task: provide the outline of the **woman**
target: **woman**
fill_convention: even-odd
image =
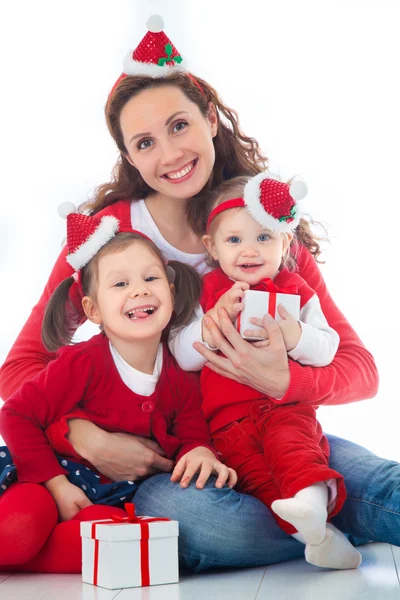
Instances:
[[[183,70],[176,50],[171,44],[161,68],[169,67],[154,76],[161,55],[153,56],[152,75],[136,75],[142,66],[139,44],[126,70],[129,74],[119,79],[110,96],[106,109],[107,124],[121,154],[112,182],[100,187],[91,208],[93,214],[112,214],[148,235],[169,259],[177,259],[197,267],[202,274],[206,269],[201,239],[209,207],[200,194],[212,189],[223,180],[240,174],[254,175],[264,169],[266,162],[256,141],[241,134],[235,114],[222,103],[217,94],[207,83]],[[139,437],[108,433],[82,419],[65,420],[47,434],[51,438],[63,439],[69,452],[74,451],[97,467],[99,471],[115,480],[143,480],[134,498],[138,514],[169,516],[180,521],[180,556],[182,565],[198,571],[214,567],[260,565],[302,556],[302,546],[281,532],[266,508],[257,500],[228,489],[216,490],[212,483],[200,491],[191,486],[185,491],[170,481],[171,462],[165,458],[157,444]],[[217,356],[203,346],[199,350],[208,360],[208,366],[220,373],[256,388],[271,397],[289,403],[294,400],[308,404],[340,404],[373,397],[377,389],[377,372],[373,359],[330,298],[311,252],[318,256],[318,246],[310,235],[304,234],[296,257],[299,273],[318,294],[329,324],[340,334],[341,342],[335,359],[329,367],[313,369],[288,360],[282,337],[276,324],[266,324],[272,344],[263,350],[255,348],[239,337],[225,314],[221,316],[221,332],[212,321],[208,323],[218,347],[227,358]],[[399,496],[400,466],[396,463],[380,459],[368,451],[350,442],[329,436],[331,451],[330,467],[344,474],[349,497],[334,524],[360,541],[374,540],[400,544]],[[60,281],[71,274],[63,251],[56,264],[43,294],[11,350],[1,371],[0,394],[4,400],[24,381],[39,371],[52,357],[41,345],[40,332],[44,308],[49,297]],[[28,565],[37,550],[30,547],[26,540],[25,565],[15,566],[20,570],[45,570],[45,560]],[[49,531],[43,531],[43,556],[51,551],[52,544],[62,543],[61,523],[46,542]],[[167,44],[161,31],[148,32],[156,49],[161,45],[163,54]],[[13,495],[16,508],[22,500],[21,484],[15,484],[5,496]],[[32,515],[32,523],[25,523],[25,532],[40,521],[41,515]],[[49,502],[42,487],[36,486],[43,497],[42,508]],[[10,525],[18,533],[21,527],[17,518]],[[68,570],[80,569],[76,559]]]

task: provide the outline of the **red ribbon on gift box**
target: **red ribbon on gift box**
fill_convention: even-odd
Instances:
[[[133,503],[126,503],[124,507],[128,515],[127,517],[121,517],[117,515],[111,515],[111,520],[105,520],[92,523],[91,532],[91,538],[95,540],[94,555],[93,585],[97,585],[98,577],[98,565],[99,541],[96,537],[96,525],[122,523],[134,523],[140,525],[141,534],[140,545],[141,567],[141,586],[150,586],[149,550],[149,522],[170,521],[170,518],[162,518],[150,517],[148,518],[137,516],[135,512],[135,508]]]

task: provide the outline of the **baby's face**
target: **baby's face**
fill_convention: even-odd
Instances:
[[[214,259],[218,260],[221,268],[230,278],[236,281],[243,281],[251,285],[255,285],[266,278],[274,278],[277,274],[283,257],[290,241],[279,233],[263,228],[249,213],[245,208],[226,210],[221,216],[217,229],[211,241],[211,253]]]

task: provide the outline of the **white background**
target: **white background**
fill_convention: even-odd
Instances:
[[[284,177],[300,173],[310,188],[306,206],[312,216],[326,224],[332,239],[322,271],[335,300],[375,357],[381,374],[380,392],[375,399],[342,407],[322,407],[318,413],[326,431],[349,438],[386,457],[400,460],[397,418],[400,396],[397,379],[400,304],[398,278],[399,184],[400,95],[398,90],[400,46],[399,25],[400,10],[397,0],[247,0],[203,0],[196,2],[180,0],[70,0],[62,3],[49,0],[2,2],[0,17],[1,214],[0,229],[1,313],[0,358],[2,362],[40,294],[63,242],[65,222],[57,216],[57,206],[66,199],[78,204],[89,198],[93,187],[107,180],[117,155],[104,123],[103,108],[107,95],[120,72],[124,55],[144,36],[146,18],[154,12],[163,15],[166,33],[189,62],[191,71],[212,83],[228,105],[238,111],[244,132],[257,138],[261,146]]]

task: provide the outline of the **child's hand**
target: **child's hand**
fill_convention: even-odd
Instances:
[[[284,340],[287,352],[291,351],[296,347],[299,342],[302,333],[302,329],[300,323],[290,315],[283,305],[278,305],[278,311],[283,320],[281,321],[276,321],[281,330]]]
[[[47,481],[45,485],[52,495],[56,503],[58,509],[60,520],[64,521],[72,519],[79,511],[85,507],[93,504],[87,497],[84,492],[80,488],[69,482],[65,475],[59,475]]]
[[[242,282],[236,282],[233,286],[219,298],[215,306],[204,315],[202,325],[202,338],[203,342],[207,343],[211,348],[215,348],[215,342],[208,328],[206,327],[206,319],[211,317],[219,328],[218,308],[225,308],[232,323],[235,321],[238,315],[244,309],[243,296],[245,290],[249,289],[249,284]]]
[[[248,283],[237,281],[232,287],[219,298],[213,310],[216,314],[220,308],[224,308],[226,311],[231,321],[234,322],[239,314],[244,308],[243,297],[245,289],[246,291],[250,287]]]
[[[216,459],[215,455],[207,448],[203,447],[197,447],[187,453],[179,460],[174,469],[170,480],[176,482],[180,481],[181,488],[187,488],[194,475],[200,471],[196,484],[197,489],[202,489],[212,473],[218,476],[215,486],[221,489],[226,482],[229,488],[233,488],[237,481],[236,472]]]

